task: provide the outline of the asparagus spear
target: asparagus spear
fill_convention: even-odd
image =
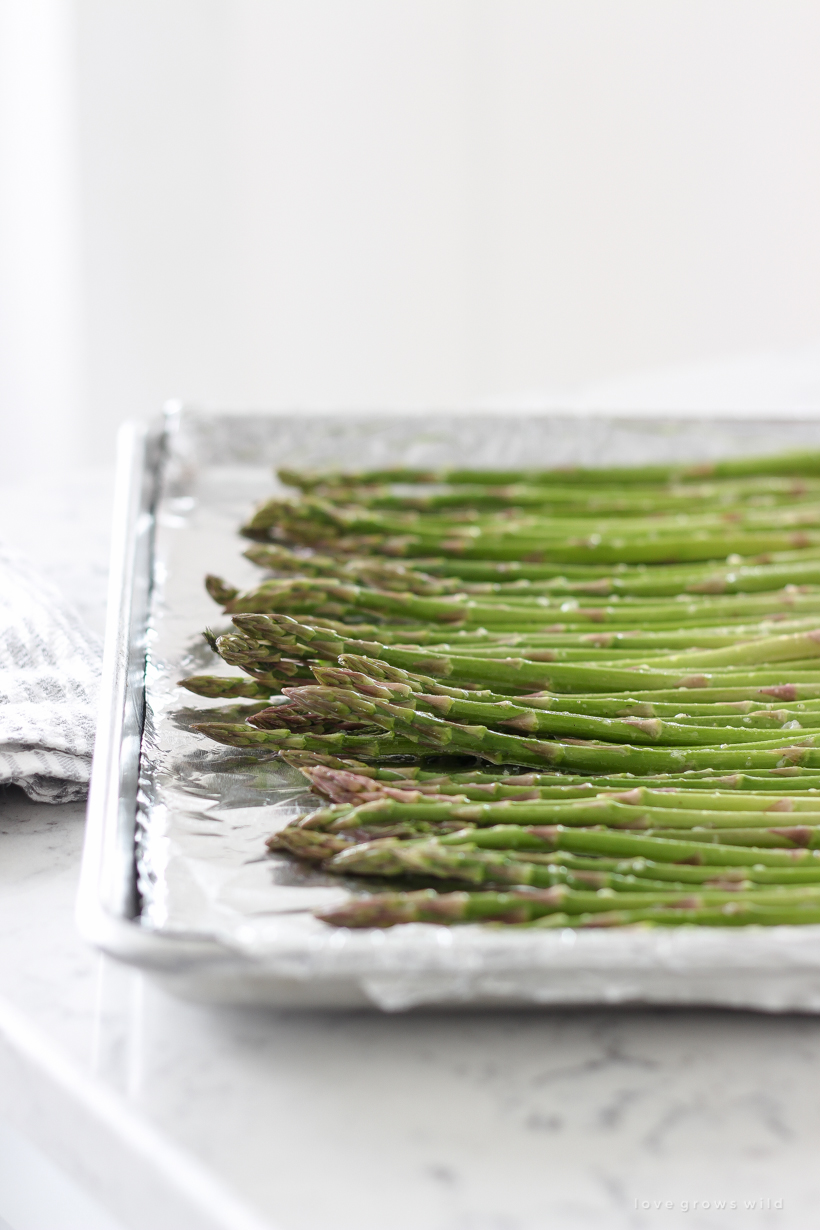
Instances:
[[[431,889],[408,893],[384,893],[353,899],[333,909],[317,913],[318,918],[334,926],[355,927],[384,927],[411,922],[425,922],[446,924],[494,921],[508,923],[526,923],[553,914],[562,914],[570,927],[575,913],[583,917],[591,911],[600,911],[611,926],[613,917],[624,922],[648,921],[662,922],[668,913],[667,924],[695,921],[726,925],[751,922],[766,925],[820,923],[820,907],[808,902],[762,904],[733,898],[722,904],[709,905],[705,894],[679,896],[677,910],[672,902],[647,902],[641,907],[631,894],[624,896],[624,913],[619,917],[619,893],[603,899],[557,886],[549,889],[531,890],[437,893]]]
[[[472,844],[485,849],[523,850],[550,853],[563,850],[574,854],[632,858],[644,857],[659,863],[685,863],[708,866],[751,866],[757,868],[787,868],[803,864],[820,869],[820,852],[812,848],[768,848],[732,845],[724,842],[712,844],[693,840],[690,834],[683,838],[610,831],[570,828],[558,825],[525,827],[505,825],[498,825],[488,828],[471,828],[440,838],[443,844]]]
[[[272,835],[265,844],[270,853],[287,852],[307,861],[321,863],[349,847],[353,839],[346,835],[336,835],[324,832],[288,826]]]
[[[531,740],[490,730],[484,726],[450,723],[430,714],[411,710],[383,701],[368,702],[367,714],[375,723],[405,738],[418,739],[424,746],[477,755],[498,763],[577,768],[589,772],[613,770],[649,773],[704,768],[723,769],[772,768],[794,764],[820,768],[820,751],[814,748],[814,736],[802,736],[799,744],[767,741],[733,748],[715,747],[642,747],[570,740],[564,742]],[[367,703],[353,693],[345,693],[343,701],[324,697],[326,711],[344,716]]]
[[[616,593],[638,597],[669,596],[678,593],[703,594],[720,594],[765,592],[777,590],[787,585],[817,585],[820,581],[820,561],[808,560],[779,564],[716,568],[707,575],[693,576],[680,573],[676,576],[657,577],[650,576],[624,578],[612,577],[606,589],[598,582],[579,582],[563,587],[566,592]]]
[[[719,687],[757,688],[807,683],[817,687],[811,672],[798,672],[784,666],[778,670],[764,668],[748,671],[698,671],[686,674],[681,671],[588,666],[578,663],[536,664],[518,658],[482,659],[464,655],[426,655],[415,649],[403,649],[372,642],[349,641],[324,629],[314,629],[281,615],[244,614],[233,617],[238,628],[261,640],[252,642],[245,638],[230,638],[243,643],[241,654],[234,654],[234,661],[241,657],[247,666],[258,652],[260,667],[273,656],[287,653],[329,658],[346,652],[357,651],[399,667],[467,683],[499,688],[504,691],[519,692],[540,688],[563,692],[620,691],[629,688],[648,690]],[[219,638],[220,652],[222,643],[226,638]]]
[[[331,753],[350,752],[360,756],[373,757],[412,754],[417,751],[417,744],[406,739],[382,734],[373,737],[342,732],[326,734],[294,734],[288,729],[256,730],[246,724],[212,723],[195,724],[192,729],[220,743],[237,747],[248,747],[302,749]]]
[[[413,792],[413,802],[422,797],[436,800],[457,795],[463,800],[515,799],[523,801],[540,798],[559,798],[592,797],[598,792],[591,782],[581,786],[534,788],[505,786],[498,782],[491,784],[461,785],[446,777],[440,780],[419,780],[408,777],[403,779],[397,770],[388,781],[336,766],[303,764],[298,765],[316,792],[336,803],[364,802],[383,797],[398,797],[395,792]]]
[[[460,538],[538,536],[541,540],[559,542],[571,535],[582,539],[600,533],[613,533],[626,540],[655,539],[665,536],[679,538],[683,531],[707,537],[725,531],[752,533],[817,525],[818,508],[815,500],[768,507],[736,506],[731,510],[705,505],[675,513],[656,507],[646,516],[629,507],[625,515],[591,508],[571,509],[513,509],[462,512],[415,510],[400,513],[376,510],[371,506],[342,504],[314,495],[298,503],[270,501],[267,517],[276,525],[307,522],[326,531],[381,536],[401,535],[407,532],[429,537],[451,534]],[[261,528],[261,516],[255,517],[253,529]]]
[[[326,754],[310,751],[289,750],[280,753],[280,758],[297,769],[310,768],[320,766],[341,771],[365,775],[375,780],[381,780],[381,773],[388,775],[383,780],[403,779],[419,772],[420,758],[415,757],[416,764],[403,763],[400,769],[379,769],[349,756],[341,758]]]
[[[820,885],[820,861],[797,866],[763,866],[759,864],[735,866],[654,861],[646,857],[618,858],[573,854],[562,850],[542,853],[528,849],[522,852],[502,847],[512,845],[508,838],[499,842],[495,834],[492,849],[484,850],[477,842],[482,840],[467,829],[453,835],[451,842],[436,840],[439,852],[464,853],[468,868],[475,859],[487,859],[487,878],[498,860],[520,864],[522,870],[508,873],[516,883],[532,883],[529,869],[533,867],[597,876],[601,873],[615,873],[633,883],[649,881],[653,884],[696,885],[726,889],[759,885],[791,886],[811,884]],[[324,861],[342,850],[361,847],[362,833],[370,851],[387,851],[387,863],[374,859],[375,874],[393,874],[386,870],[397,842],[389,837],[419,838],[423,830],[436,828],[415,820],[402,825],[385,826],[369,833],[367,828],[334,833],[292,824],[269,840],[269,849],[287,849],[317,861]],[[446,878],[460,878],[453,866],[448,866]],[[605,882],[588,880],[587,886],[606,887]],[[421,843],[426,850],[431,843],[421,835]],[[398,862],[395,873],[400,874],[402,865]]]
[[[814,728],[820,724],[820,712],[781,708],[750,715],[692,716],[669,705],[675,720],[644,716],[639,705],[620,707],[621,720],[587,713],[579,714],[572,704],[562,705],[559,698],[545,705],[538,699],[522,697],[520,703],[502,695],[475,700],[468,692],[458,697],[456,689],[435,688],[429,695],[394,682],[376,683],[360,672],[316,665],[313,672],[321,684],[354,691],[366,698],[390,700],[403,707],[436,713],[458,722],[480,721],[495,729],[509,729],[526,733],[546,733],[621,741],[689,746],[699,744],[711,745],[717,742],[760,742],[768,731],[772,739],[779,738],[778,730],[789,731]],[[309,711],[312,697],[320,706],[324,694],[313,689],[285,689],[285,693]],[[358,703],[358,712],[370,712]]]
[[[632,806],[703,811],[764,812],[771,822],[784,813],[820,812],[820,798],[817,794],[806,796],[783,795],[773,798],[771,793],[704,791],[685,789],[654,789],[640,786],[625,790],[600,788],[593,781],[573,786],[521,787],[496,781],[491,784],[460,783],[449,776],[430,781],[400,778],[397,770],[389,782],[353,771],[325,765],[301,765],[301,769],[316,790],[336,803],[372,801],[380,797],[396,797],[411,790],[416,797],[406,801],[418,801],[419,796],[436,802],[455,794],[474,801],[504,800],[527,801],[601,797]]]
[[[678,564],[654,564],[651,569],[619,563],[613,568],[606,565],[562,565],[548,562],[473,560],[442,556],[414,559],[414,566],[424,569],[425,573],[444,578],[457,578],[465,582],[477,583],[522,581],[532,583],[545,582],[556,583],[563,579],[569,582],[624,581],[658,578],[679,577],[684,581],[678,592],[685,591],[687,583],[711,575],[716,569],[799,563],[820,558],[820,550],[806,547],[779,552],[755,553],[751,556],[721,555],[718,560],[689,563],[683,568]]]
[[[324,866],[334,873],[384,877],[412,875],[467,882],[472,885],[499,884],[546,888],[561,886],[572,891],[571,904],[562,906],[566,912],[585,912],[591,909],[613,908],[612,894],[630,894],[634,907],[680,903],[680,897],[694,892],[690,886],[607,871],[573,871],[561,865],[519,861],[499,853],[473,849],[466,845],[446,848],[436,839],[404,842],[389,838],[348,847],[329,857]],[[820,906],[820,884],[761,886],[745,881],[718,881],[718,885],[703,883],[697,887],[697,897],[702,904],[723,904],[740,899],[753,904],[787,904],[810,903]]]
[[[433,844],[444,860],[443,850],[455,850],[465,855],[468,870],[474,860],[487,860],[485,871],[477,873],[488,879],[497,859],[522,865],[522,870],[504,872],[508,882],[531,883],[530,868],[536,867],[569,872],[576,876],[614,873],[629,879],[630,883],[642,883],[680,885],[693,884],[727,890],[733,887],[820,885],[820,863],[815,861],[796,866],[764,866],[759,863],[736,866],[671,862],[662,862],[643,857],[617,858],[569,853],[563,850],[541,853],[529,847],[522,851],[510,848],[515,843],[508,837],[499,839],[494,832],[491,849],[483,849],[481,843],[488,829],[478,835],[469,829],[453,834],[448,842],[446,833],[441,832],[432,844],[430,839],[412,831],[408,822],[408,835],[415,839],[410,847],[404,842],[396,853],[402,857],[405,849],[420,847],[427,851]],[[374,874],[400,874],[402,863],[393,859],[393,852],[398,844],[392,838],[399,835],[395,826],[375,829],[366,827],[356,831],[353,837],[350,829],[334,835],[346,843],[345,849],[367,850]],[[606,887],[605,883],[587,879],[587,886]],[[461,878],[451,866],[447,878]],[[524,844],[532,847],[532,838],[527,837]],[[506,830],[501,827],[496,832],[502,835]]]
[[[772,815],[765,812],[643,806],[639,808],[611,798],[579,799],[562,802],[551,800],[510,801],[474,803],[446,797],[440,799],[420,797],[411,802],[408,792],[397,792],[405,796],[401,800],[384,796],[374,801],[341,808],[334,806],[314,812],[310,817],[310,827],[339,832],[360,827],[394,823],[401,820],[456,821],[464,825],[492,827],[499,824],[528,826],[558,824],[571,827],[602,825],[615,829],[643,830],[661,835],[667,829],[678,831],[688,840],[742,841],[751,833],[752,838],[744,843],[788,846],[814,840],[812,834],[803,832],[820,826],[820,811],[800,813],[800,824],[774,829]],[[705,836],[688,832],[694,829],[714,832]],[[779,840],[770,840],[768,834],[776,834]]]
[[[278,475],[282,482],[307,490],[321,483],[332,482],[337,485],[382,483],[475,483],[495,485],[522,481],[543,484],[585,484],[593,486],[641,483],[683,483],[707,479],[783,476],[815,476],[820,474],[820,451],[801,449],[773,455],[728,458],[710,462],[586,468],[576,465],[534,470],[484,470],[452,469],[434,471],[395,467],[389,469],[351,472],[333,471],[314,472],[280,468]]]
[[[315,792],[329,798],[333,803],[358,804],[388,798],[402,802],[416,802],[425,797],[424,791],[419,788],[418,784],[410,781],[398,783],[377,781],[368,776],[343,770],[333,769],[323,765],[299,767]],[[467,801],[467,793],[452,791],[444,795],[451,801]]]
[[[486,765],[480,770],[443,772],[423,767],[424,757],[405,758],[399,768],[367,766],[349,757],[343,759],[312,752],[302,751],[281,754],[296,767],[318,765],[359,773],[365,772],[375,780],[400,781],[412,778],[422,783],[437,782],[458,792],[466,785],[497,787],[532,787],[551,792],[546,797],[580,797],[569,792],[580,790],[582,797],[607,789],[626,791],[645,786],[664,791],[674,789],[688,792],[702,790],[706,787],[721,790],[787,792],[798,798],[812,790],[820,790],[820,773],[795,766],[777,769],[718,775],[711,769],[692,771],[680,775],[658,774],[642,777],[627,773],[610,775],[575,775],[567,773],[512,772],[509,767]]]
[[[424,640],[432,653],[466,652],[473,656],[497,656],[515,651],[516,655],[532,661],[562,660],[565,655],[554,651],[574,649],[574,660],[583,660],[604,654],[590,654],[588,650],[617,651],[612,657],[639,656],[648,650],[654,657],[670,651],[718,649],[771,636],[809,631],[817,628],[820,617],[812,615],[802,618],[773,622],[765,620],[750,624],[709,625],[699,628],[688,624],[676,629],[654,626],[652,630],[642,632],[629,628],[612,629],[605,632],[549,632],[543,633],[467,632],[460,630]],[[383,640],[384,632],[396,633],[399,629],[373,625],[366,634],[355,632],[340,623],[334,630],[339,634],[379,640],[383,643],[404,644],[401,635],[393,635],[390,641]]]
[[[483,602],[462,594],[433,597],[374,589],[321,578],[286,578],[271,580],[242,595],[220,580],[221,592],[233,595],[225,606],[228,613],[326,614],[334,618],[359,611],[409,621],[425,621],[443,624],[468,624],[480,627],[518,630],[529,625],[549,631],[551,618],[557,613],[568,616],[573,623],[619,623],[641,628],[644,624],[716,619],[796,611],[811,614],[820,610],[820,592],[806,586],[800,592],[792,588],[750,595],[734,593],[724,597],[690,597],[685,602],[645,599],[641,602],[624,599],[604,607],[587,608],[561,594],[554,597],[517,595],[506,602],[488,599]]]
[[[490,853],[529,865],[558,866],[574,873],[612,872],[629,877],[634,881],[648,880],[655,884],[692,885],[728,889],[734,886],[744,887],[768,885],[786,887],[790,886],[820,884],[820,866],[766,867],[757,865],[733,867],[721,865],[717,867],[687,864],[657,862],[644,858],[623,859],[577,855],[564,852],[540,853],[529,851],[482,851],[466,842],[462,833],[457,848],[471,851],[473,857],[480,853]]]
[[[461,526],[451,521],[405,516],[392,520],[364,510],[343,510],[329,503],[311,499],[298,505],[291,502],[272,502],[264,515],[258,514],[243,531],[251,537],[264,538],[269,533],[264,524],[274,523],[294,541],[311,546],[332,544],[334,550],[353,552],[364,549],[381,554],[425,556],[434,553],[484,559],[544,561],[587,564],[599,562],[681,562],[725,558],[727,553],[749,554],[816,547],[818,542],[809,530],[745,528],[726,534],[724,528],[692,532],[694,524],[685,523],[688,532],[675,536],[673,523],[666,529],[655,524],[640,531],[628,518],[612,539],[599,532],[595,522],[564,523],[570,532],[569,538],[555,538],[562,525],[520,520],[520,528],[512,523],[494,526]]]
[[[654,862],[649,859],[615,859],[600,857],[586,857],[559,852],[547,854],[507,851],[503,857],[530,863],[534,862],[561,865],[572,871],[611,871],[640,880],[645,877],[653,882],[665,882],[677,884],[692,884],[728,888],[733,884],[748,885],[769,885],[792,886],[802,884],[820,884],[820,866],[766,867],[757,865],[736,867],[720,866],[699,866],[688,864]]]
[[[622,792],[616,791],[607,796],[617,801],[638,807],[650,806],[654,808],[688,808],[711,811],[724,809],[735,812],[759,811],[770,815],[796,811],[805,812],[820,811],[820,796],[782,795],[773,799],[771,794],[745,791],[740,794],[717,791],[658,789],[642,786],[638,786]]]
[[[210,698],[235,697],[266,698],[279,691],[278,687],[263,684],[253,679],[242,677],[192,676],[179,681],[179,685],[198,695]]]
[[[534,927],[551,926],[570,926],[574,928],[621,926],[674,926],[697,925],[701,926],[794,925],[811,925],[820,921],[820,913],[809,907],[784,908],[755,906],[739,903],[719,908],[622,910],[604,914],[573,915],[550,915],[533,923]]]
[[[230,665],[240,666],[253,676],[260,676],[260,681],[267,683],[311,678],[311,672],[303,662],[288,658],[271,647],[250,642],[244,637],[233,635],[221,635],[215,639],[215,647],[220,656]]]
[[[423,645],[440,642],[442,626],[431,624],[415,624],[403,623],[396,625],[351,623],[313,615],[302,615],[299,620],[305,625],[320,629],[327,629],[336,634],[359,639],[370,639],[378,636],[384,644],[418,644]],[[448,629],[447,635],[460,644],[488,644],[490,635],[485,632],[463,632],[459,629]],[[797,630],[805,621],[788,621],[788,627]],[[809,617],[809,625],[813,626],[814,620]]]
[[[748,770],[742,773],[719,774],[711,768],[686,771],[682,774],[655,774],[641,777],[630,773],[573,775],[561,772],[554,773],[520,772],[509,767],[483,765],[480,770],[459,771],[450,774],[454,782],[503,782],[514,785],[554,786],[593,783],[598,787],[628,790],[642,786],[666,790],[673,788],[688,790],[701,790],[706,786],[719,789],[760,791],[764,790],[798,792],[820,788],[820,772],[794,766],[771,770]],[[443,780],[439,774],[419,768],[407,770],[421,779]]]
[[[641,516],[659,511],[678,512],[713,510],[723,512],[740,507],[773,507],[800,503],[820,490],[820,483],[815,479],[760,477],[743,480],[679,484],[648,484],[623,490],[575,485],[545,487],[519,482],[499,486],[490,484],[455,484],[443,491],[441,485],[431,492],[429,485],[419,486],[410,493],[397,491],[388,484],[352,485],[319,484],[311,489],[311,495],[330,502],[369,508],[439,513],[455,510],[457,515],[466,512],[514,509],[551,512],[557,516],[591,513]]]
[[[291,501],[270,501],[263,513],[260,509],[247,529],[257,535],[267,521],[294,538],[315,542],[343,534],[386,539],[411,534],[414,541],[443,542],[445,549],[480,539],[483,545],[513,540],[536,540],[544,547],[575,545],[597,546],[600,536],[617,536],[617,543],[625,550],[663,540],[679,542],[685,534],[705,540],[723,533],[754,535],[816,526],[820,515],[815,502],[783,507],[671,514],[654,510],[649,517],[590,514],[586,512],[556,516],[551,509],[547,513],[506,510],[501,513],[439,514],[427,512],[383,513],[366,507],[342,506],[314,496],[296,505]],[[817,544],[799,539],[786,545],[798,548]]]
[[[820,828],[816,825],[800,825],[766,829],[761,827],[737,828],[730,826],[716,830],[694,826],[684,828],[662,827],[644,830],[648,836],[658,836],[701,843],[717,843],[725,845],[786,850],[795,848],[820,849]]]
[[[820,699],[820,687],[815,683],[809,682],[807,673],[805,681],[757,686],[717,686],[698,688],[697,692],[687,693],[678,688],[672,688],[614,693],[609,693],[609,701],[626,705],[653,705],[672,703],[677,705],[677,711],[690,709],[689,697],[694,696],[703,704],[714,702],[732,703],[750,700],[755,701],[801,702]],[[566,695],[555,696],[562,708],[569,708],[564,701],[574,704],[604,699],[594,694]],[[524,697],[515,697],[518,701]]]
[[[347,685],[366,695],[380,695],[369,690],[365,681],[369,678],[392,689],[397,697],[415,692],[492,703],[514,702],[525,708],[583,714],[594,717],[639,718],[666,717],[681,721],[690,719],[731,719],[756,712],[792,715],[797,721],[817,710],[818,701],[795,701],[786,707],[767,700],[744,700],[699,704],[691,698],[702,696],[708,690],[677,693],[676,701],[657,701],[639,700],[622,694],[614,696],[534,693],[516,696],[488,690],[472,691],[440,685],[434,677],[407,671],[363,655],[341,654],[338,659],[344,674],[316,665],[312,667],[314,676],[321,682],[347,678]],[[784,693],[787,701],[791,695],[787,686]],[[785,715],[784,722],[792,719]]]
[[[362,839],[362,834],[332,834],[322,831],[289,825],[270,837],[265,845],[270,853],[285,852],[308,862],[323,864],[336,854],[352,847],[357,841]],[[421,822],[411,824],[396,824],[389,829],[390,838],[419,839],[430,833],[434,827]],[[365,832],[364,841],[369,836]]]
[[[711,649],[692,648],[684,653],[653,655],[651,659],[653,669],[680,668],[727,667],[777,663],[820,657],[820,631],[816,627],[807,631],[762,637],[738,643],[730,647]],[[611,649],[602,650],[604,654],[612,653]],[[619,664],[623,666],[627,663],[622,660]]]
[[[523,559],[536,563],[573,564],[626,564],[681,563],[725,559],[728,554],[752,555],[801,548],[817,548],[820,543],[820,534],[809,529],[719,533],[699,535],[683,534],[678,538],[666,535],[633,539],[592,534],[584,538],[568,537],[563,540],[547,540],[537,533],[500,535],[480,534],[476,538],[453,532],[370,535],[348,533],[340,536],[332,525],[293,516],[286,524],[286,531],[293,540],[306,545],[357,553],[367,548],[390,557],[425,557],[436,553],[468,560],[511,562]]]
[[[377,736],[382,733],[381,729],[366,721],[352,720],[324,715],[320,718],[297,705],[290,703],[254,709],[245,719],[248,724],[260,730],[273,730],[286,728],[295,733],[321,734],[342,731]],[[207,716],[215,717],[212,709]]]
[[[385,590],[393,589],[420,594],[439,594],[459,591],[459,582],[457,578],[434,577],[397,562],[378,557],[341,558],[314,553],[309,556],[300,555],[278,544],[255,543],[242,553],[258,566],[285,573],[296,573],[302,577],[328,577],[343,581],[352,581]],[[236,594],[231,592],[231,597],[225,597],[223,604],[229,602]]]
[[[509,701],[491,704],[442,696],[413,693],[409,696],[397,697],[383,686],[379,697],[376,685],[370,684],[367,697],[336,687],[313,687],[285,688],[284,693],[295,704],[312,713],[362,721],[378,721],[378,713],[393,715],[394,709],[433,713],[457,723],[482,723],[492,730],[506,730],[643,745],[694,747],[705,746],[713,747],[718,739],[725,745],[746,743],[756,745],[761,742],[761,731],[732,726],[702,727],[658,719],[628,718],[623,720],[593,717],[561,712],[545,712],[518,706]],[[770,742],[778,746],[793,742],[794,730],[781,731],[772,730]],[[318,677],[344,682],[348,672],[317,668]],[[387,710],[379,707],[382,701],[389,703]],[[488,735],[487,746],[493,747]]]

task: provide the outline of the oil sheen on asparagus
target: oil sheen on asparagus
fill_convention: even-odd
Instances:
[[[820,450],[694,464],[562,469],[333,472],[279,471],[285,493],[263,503],[242,528],[248,558],[261,569],[259,585],[243,593],[222,577],[208,576],[206,588],[231,622],[207,641],[233,672],[182,680],[191,693],[233,703],[207,711],[195,730],[225,745],[273,751],[302,772],[321,804],[271,836],[268,846],[343,877],[352,892],[347,902],[318,916],[335,927],[476,923],[536,927],[820,924]]]

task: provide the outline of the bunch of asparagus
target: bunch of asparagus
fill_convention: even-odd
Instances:
[[[245,555],[271,574],[249,592],[209,576],[207,590],[232,618],[233,630],[209,639],[218,654],[243,675],[192,677],[182,685],[201,696],[253,700],[194,728],[228,746],[276,748],[328,803],[275,833],[268,846],[379,888],[319,917],[334,925],[371,927],[410,922],[493,922],[540,927],[820,922],[820,452],[806,452],[699,466],[505,472],[279,473],[299,494],[266,502],[242,530],[253,541]]]

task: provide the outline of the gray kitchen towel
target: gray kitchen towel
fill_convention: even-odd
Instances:
[[[87,793],[94,739],[101,658],[101,644],[51,584],[38,575],[36,568],[23,556],[0,544],[0,784],[16,783],[34,800],[60,804],[82,799]]]

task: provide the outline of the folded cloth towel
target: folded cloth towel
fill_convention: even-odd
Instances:
[[[39,576],[33,565],[24,557],[0,544],[0,783],[18,783],[33,800],[59,804],[82,799],[87,793],[94,739],[101,658],[101,644],[52,585]]]

